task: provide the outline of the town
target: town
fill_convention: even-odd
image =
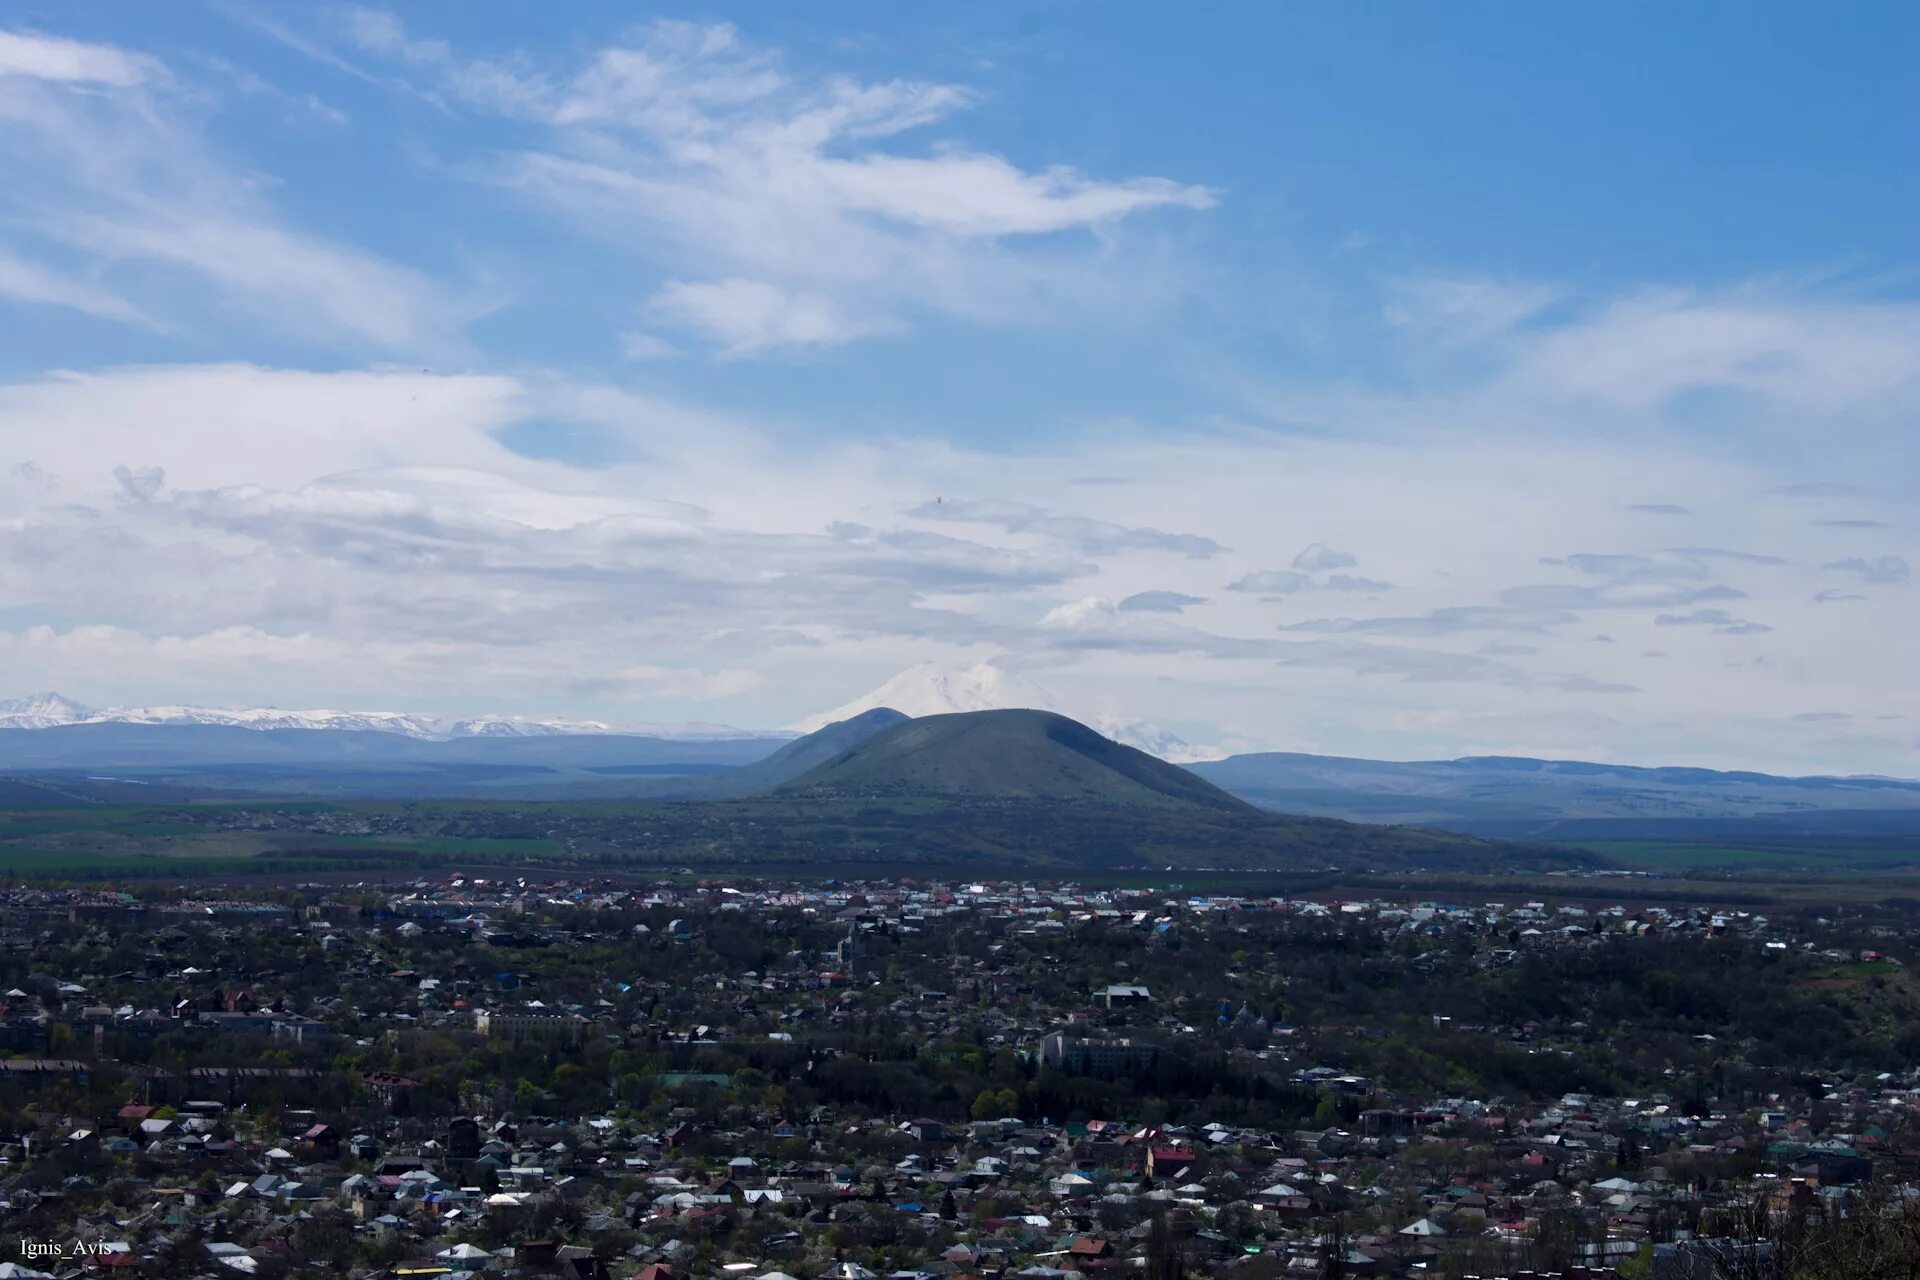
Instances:
[[[1794,1250],[1920,1257],[1920,1048],[1914,904],[1679,904],[1570,880],[1565,900],[1423,902],[1225,895],[1173,884],[1128,888],[1039,882],[483,878],[440,872],[407,882],[117,890],[15,887],[0,897],[0,1191],[9,1245],[0,1276],[559,1276],[576,1280],[1148,1276],[1687,1277],[1785,1275]]]

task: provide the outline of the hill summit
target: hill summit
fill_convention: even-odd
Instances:
[[[1134,807],[1197,807],[1223,812],[1251,812],[1253,807],[1184,769],[1117,742],[1068,717],[1048,711],[1011,708],[926,716],[891,724],[788,782],[781,790],[791,792],[881,794],[1087,802]]]
[[[787,726],[793,732],[808,733],[875,708],[891,708],[915,718],[966,712],[1021,709],[1050,711],[1082,721],[1106,737],[1175,763],[1217,758],[1218,752],[1188,743],[1165,728],[1146,721],[1103,712],[1065,702],[1023,674],[990,660],[967,667],[952,667],[929,661],[906,669],[860,698]]]

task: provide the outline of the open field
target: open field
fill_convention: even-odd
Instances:
[[[272,858],[398,868],[443,865],[449,858],[489,864],[506,861],[604,871],[700,866],[740,870],[769,865],[873,864],[896,874],[931,864],[1005,866],[1057,873],[1093,868],[1222,868],[1299,873],[1345,870],[1545,871],[1597,865],[1595,857],[1575,847],[1498,843],[1457,834],[1266,814],[1249,808],[1149,807],[1046,798],[804,794],[696,802],[204,802],[168,805],[0,809],[0,871],[43,875],[64,855],[76,866],[112,874],[132,864],[167,874],[166,860]]]
[[[1465,843],[1449,835],[1426,851],[1421,833],[1396,828],[1358,828],[1365,844],[1328,845],[1342,825],[1269,818],[1155,820],[1092,809],[973,808],[902,797],[885,805],[759,800],[707,804],[285,801],[0,806],[0,877],[40,881],[365,879],[509,867],[537,874],[583,873],[612,878],[731,876],[809,880],[920,876],[945,879],[1049,877],[1097,886],[1193,893],[1410,898],[1461,901],[1541,898],[1564,903],[1712,903],[1761,907],[1793,902],[1920,901],[1920,850],[1889,839],[1809,838],[1804,845],[1603,840],[1558,846],[1568,855],[1640,874],[1612,876],[1554,873],[1579,864],[1539,858],[1541,846]]]
[[[1911,870],[1920,873],[1920,843],[1907,838],[1856,838],[1821,836],[1796,841],[1702,842],[1671,840],[1581,840],[1576,844],[1626,868],[1675,873],[1694,871],[1721,873],[1846,873]]]

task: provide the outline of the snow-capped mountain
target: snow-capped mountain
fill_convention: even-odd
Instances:
[[[435,741],[477,737],[525,737],[578,734],[613,734],[691,740],[791,736],[783,732],[754,731],[713,724],[635,724],[619,726],[604,722],[493,715],[456,719],[397,712],[373,711],[290,710],[275,708],[210,708],[180,705],[95,709],[53,693],[43,693],[0,702],[0,729],[41,729],[78,724],[111,723],[150,725],[214,725],[260,730],[316,730],[382,732]]]
[[[117,723],[159,725],[215,725],[261,730],[297,729],[392,732],[419,738],[438,737],[432,718],[395,713],[318,710],[286,710],[275,708],[206,708],[182,705],[162,705],[145,707],[92,710],[72,723]]]
[[[1101,715],[1095,715],[1086,721],[1106,737],[1173,763],[1189,764],[1221,758],[1223,752],[1214,748],[1191,744],[1163,727],[1142,720]]]
[[[1218,758],[1219,752],[1189,744],[1171,732],[1148,722],[1073,709],[1029,678],[987,661],[968,667],[948,667],[935,663],[922,663],[897,674],[871,692],[831,710],[810,716],[788,727],[803,734],[880,707],[887,707],[911,717],[988,710],[1024,708],[1051,711],[1082,721],[1114,740],[1178,764]]]
[[[999,709],[1020,708],[1061,711],[1053,696],[1025,677],[986,662],[969,667],[952,668],[933,663],[923,663],[901,672],[864,696],[788,726],[799,733],[807,733],[876,708],[888,707],[910,717]]]
[[[0,700],[0,727],[19,728],[42,728],[78,722],[85,719],[90,710],[55,693],[40,693],[21,698]]]

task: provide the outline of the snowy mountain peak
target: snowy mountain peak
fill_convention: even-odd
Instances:
[[[1162,727],[1143,720],[1101,715],[1096,715],[1085,721],[1106,737],[1173,763],[1187,764],[1218,759],[1223,754],[1217,749],[1191,744]]]
[[[56,693],[43,692],[20,698],[0,700],[0,727],[40,728],[79,722],[93,714],[91,710]]]
[[[986,661],[969,667],[951,667],[929,662],[906,669],[867,694],[828,711],[810,716],[788,727],[803,734],[880,707],[887,707],[912,717],[991,710],[1024,708],[1050,711],[1082,721],[1113,740],[1179,764],[1214,758],[1217,753],[1190,745],[1171,732],[1147,722],[1074,710],[1026,676]]]
[[[544,721],[512,716],[485,716],[456,721],[446,726],[445,736],[454,738],[475,737],[531,737],[570,733],[603,734],[619,732],[606,723],[597,721]]]
[[[1055,711],[1061,710],[1050,694],[1020,675],[985,662],[964,668],[944,667],[936,663],[923,663],[901,672],[864,696],[788,727],[805,734],[876,708],[887,707],[912,717],[996,709],[1025,708]]]
[[[438,737],[437,724],[432,718],[401,713],[319,710],[285,710],[277,708],[208,708],[179,705],[107,709],[90,714],[83,723],[105,722],[156,725],[203,725],[236,727],[262,731],[291,729],[390,732],[418,738]]]
[[[784,736],[709,724],[614,726],[604,722],[494,715],[459,719],[386,711],[285,710],[277,708],[213,708],[179,705],[94,709],[50,692],[0,702],[0,729],[43,729],[72,725],[112,723],[163,726],[221,726],[260,730],[319,730],[393,733],[417,739],[444,740],[474,737],[522,737],[573,734],[618,734],[687,739],[723,739]]]

